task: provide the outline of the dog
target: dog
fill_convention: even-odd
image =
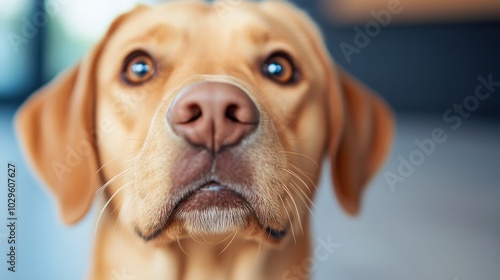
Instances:
[[[307,15],[291,4],[281,1],[239,2],[230,9],[223,9],[224,2],[174,1],[153,7],[139,6],[115,20],[103,38],[77,66],[59,76],[32,96],[16,114],[16,127],[24,151],[32,167],[56,199],[63,222],[72,225],[84,217],[96,197],[102,198],[102,208],[97,219],[94,252],[89,278],[94,279],[111,279],[123,269],[136,279],[302,279],[310,275],[296,275],[290,270],[310,256],[310,214],[324,156],[330,161],[335,193],[342,208],[350,215],[358,214],[364,188],[383,162],[390,148],[394,130],[393,115],[385,102],[357,80],[334,64],[327,51],[317,27]]]

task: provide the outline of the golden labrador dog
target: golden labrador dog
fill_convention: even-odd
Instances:
[[[305,13],[282,1],[239,2],[226,10],[220,2],[177,1],[153,7],[140,6],[115,20],[101,42],[74,68],[61,75],[27,101],[17,114],[17,128],[24,149],[33,167],[57,199],[64,223],[74,224],[85,215],[96,196],[103,198],[103,206],[96,224],[95,254],[92,261],[91,279],[111,279],[124,271],[136,279],[301,279],[306,276],[294,274],[291,268],[301,264],[310,254],[310,211],[324,155],[330,160],[336,195],[342,207],[351,215],[358,212],[364,187],[380,166],[389,150],[393,133],[392,115],[383,101],[356,80],[335,66],[329,56],[317,28]]]

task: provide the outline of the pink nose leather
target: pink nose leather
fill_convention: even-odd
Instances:
[[[259,121],[259,113],[253,101],[239,88],[231,84],[216,82],[202,82],[191,86],[183,91],[176,98],[169,109],[167,116],[167,120],[175,132],[184,138],[191,144],[195,146],[200,146],[210,150],[214,153],[220,152],[223,148],[237,145],[257,128]]]

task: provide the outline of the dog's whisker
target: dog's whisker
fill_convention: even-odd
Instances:
[[[313,200],[309,197],[299,185],[293,181],[290,181],[292,189],[294,189],[300,197],[302,197],[308,201],[308,203],[306,203],[306,205],[309,204],[313,207],[315,207],[314,204]]]
[[[304,191],[297,183],[292,180],[289,181],[291,185],[290,184],[291,189],[295,191],[299,197],[303,200],[305,204],[308,205],[310,204],[313,208],[314,207],[314,203],[313,201]],[[307,202],[305,201],[304,200],[307,200]]]
[[[112,214],[117,210],[119,206],[122,202],[121,200],[114,208],[111,212],[110,215],[114,215]],[[115,231],[116,227],[117,223],[118,224],[119,219],[118,216],[115,220],[115,222],[113,228],[113,232]]]
[[[307,174],[304,174],[302,170],[299,170],[301,169],[297,167],[291,164],[290,163],[291,167],[295,167],[293,168],[297,169],[297,172],[300,172],[309,182],[313,188],[317,185],[316,184],[312,179],[307,176]]]
[[[205,236],[204,238],[203,234],[199,234],[199,238],[205,243],[202,244],[207,244],[214,245],[212,243],[205,239]]]
[[[294,230],[294,228],[290,214],[289,215],[288,210],[282,198],[280,197],[282,196],[278,196],[280,199],[283,205],[285,211],[288,217],[290,223],[290,227],[292,232],[293,239],[295,244],[297,244],[296,238]]]
[[[225,247],[218,255],[221,255],[233,242],[238,232],[238,231],[235,230],[235,232],[231,240]]]
[[[120,219],[121,218],[117,217],[116,216],[115,223],[113,226],[113,231],[117,230],[116,229],[116,226],[120,220]],[[115,206],[115,210],[114,208],[112,212],[111,210],[111,214],[113,214],[116,210],[117,208],[118,210],[118,206],[122,203],[121,201]],[[123,237],[122,236],[124,225],[123,221],[122,223],[121,222],[122,226],[122,227],[120,231],[119,237]]]
[[[133,180],[129,182],[120,187],[110,198],[105,204],[102,209],[98,217],[96,224],[95,230],[95,234],[97,234],[97,230],[98,228],[99,222],[106,208],[110,203],[115,196],[122,190],[127,186],[134,182],[134,180]]]
[[[129,196],[130,202],[132,203],[136,200],[138,192],[137,189],[133,194]],[[122,225],[122,227],[120,231],[119,238],[121,238],[123,234],[124,226],[125,228],[125,223],[121,223]],[[116,222],[117,223],[119,219],[118,216],[115,223],[115,227],[116,226]]]
[[[312,187],[315,187],[316,185],[316,184],[308,175],[315,177],[319,179],[319,177],[317,177],[302,170],[298,167],[290,163],[289,163],[291,167],[295,168],[297,171],[298,172],[299,172],[310,182]]]
[[[296,211],[297,217],[302,234],[304,234],[304,230],[302,225],[301,216],[298,209],[297,205],[290,191],[287,186],[283,183],[282,182],[282,187],[283,185],[285,191],[288,195],[293,203],[294,206]]]
[[[188,231],[188,233],[192,240],[193,240],[197,243],[201,245],[205,245],[205,244],[201,242],[196,238],[194,236],[192,232],[190,231]]]
[[[311,199],[293,182],[289,182],[292,184],[288,186],[297,194],[297,195],[309,211],[310,212],[312,213],[313,212],[309,206],[309,204],[314,205],[311,203],[313,203]]]
[[[122,200],[124,201],[120,201],[118,204],[117,203],[115,207],[111,212],[111,214],[115,213],[116,209],[119,209],[117,208],[121,206],[120,205],[126,200]],[[127,197],[127,199],[132,199],[132,197],[138,192],[133,192],[135,193]]]
[[[138,192],[136,189],[133,194],[129,196],[130,202],[133,203],[135,201],[136,197],[136,196],[138,193]],[[122,225],[119,236],[120,240],[121,239],[123,235],[123,231],[125,227],[125,223],[121,223]],[[119,219],[119,217],[118,216],[115,223],[115,227]]]
[[[122,176],[125,175],[127,175],[133,171],[134,171],[135,167],[132,166],[122,171],[113,177],[105,183],[100,187],[98,189],[96,192],[97,196],[98,195],[102,194],[107,187],[117,179]]]
[[[220,241],[213,243],[210,244],[220,244],[224,242],[230,238],[231,238],[232,235],[231,234],[227,234],[229,235],[227,236],[223,239]]]
[[[97,195],[100,195],[104,190],[107,186],[108,186],[115,180],[121,176],[129,173],[130,172],[134,171],[135,167],[131,167],[124,170],[109,180],[99,188],[96,192]]]
[[[114,208],[111,212],[110,214],[112,215],[125,200],[123,200],[119,202]],[[136,191],[131,195],[126,198],[130,201],[133,201],[138,192]],[[117,217],[115,223],[114,228],[113,226],[113,231],[114,231],[119,220],[119,217]]]
[[[301,199],[305,206],[314,218],[315,218],[313,209],[311,209],[311,207],[315,208],[315,206],[313,202],[294,182],[291,182],[291,186],[290,184],[291,189],[295,191],[300,199]]]
[[[116,160],[126,156],[126,155],[133,154],[131,153],[136,152],[140,150],[135,151],[137,150],[132,150],[124,154],[118,156],[108,161],[99,168],[96,172],[96,174],[98,173],[106,166],[110,163]],[[130,158],[132,159],[135,157]],[[129,158],[127,161],[130,160]]]
[[[311,190],[305,181],[303,181],[301,177],[294,172],[286,168],[280,168],[284,171],[290,174],[300,181],[308,190],[311,195],[312,193],[312,191]]]
[[[311,177],[315,178],[316,179],[320,179],[320,177],[316,175],[305,171],[301,168],[291,163],[288,164],[292,167],[293,167],[302,174],[309,179],[312,185],[314,186],[316,184],[312,181]]]
[[[257,263],[259,259],[262,247],[263,242],[261,239],[259,242],[258,250],[257,248],[257,253],[255,258],[254,263]]]
[[[315,160],[308,156],[304,154],[295,152],[287,151],[283,151],[285,150],[279,152],[283,153],[290,154],[301,156],[306,158],[313,162],[316,166],[317,167],[319,167],[318,163]]]
[[[293,197],[292,193],[291,192],[286,185],[284,185],[287,190],[287,192],[291,199],[295,208],[297,214],[298,220],[302,235],[304,234],[304,230],[302,220],[301,214],[298,205],[297,207],[297,203]],[[306,206],[307,208],[307,205]]]
[[[188,257],[191,258],[191,255],[190,255],[185,251],[180,242],[179,237],[178,235],[176,238],[178,246],[183,253]]]

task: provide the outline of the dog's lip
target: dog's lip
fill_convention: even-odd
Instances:
[[[224,184],[217,181],[209,181],[183,196],[175,205],[173,212],[177,213],[183,211],[200,211],[206,209],[215,207],[217,208],[229,210],[233,208],[238,208],[249,209],[249,204],[243,195]]]

